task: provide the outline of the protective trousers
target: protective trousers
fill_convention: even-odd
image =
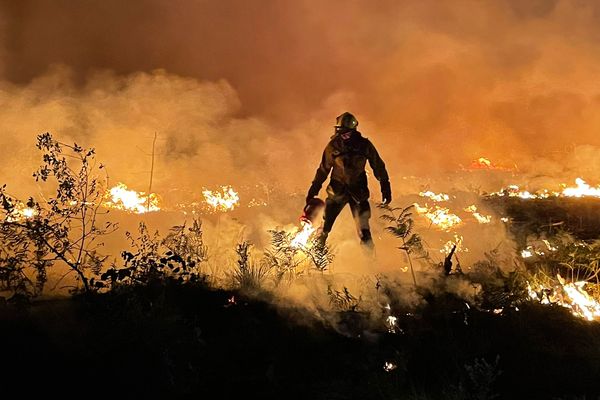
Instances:
[[[331,230],[336,219],[346,204],[349,204],[361,242],[370,246],[372,245],[372,239],[369,224],[371,213],[370,205],[368,201],[369,200],[357,201],[349,195],[340,196],[329,196],[326,200],[324,215],[323,233],[327,236]]]

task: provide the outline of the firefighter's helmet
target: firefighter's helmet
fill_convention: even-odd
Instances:
[[[346,112],[336,117],[336,131],[342,131],[355,130],[358,125],[358,122],[354,115],[348,112]]]

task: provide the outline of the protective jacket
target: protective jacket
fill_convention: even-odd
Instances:
[[[311,190],[318,192],[331,171],[331,179],[327,191],[329,197],[333,200],[350,196],[355,202],[361,202],[369,199],[369,193],[365,168],[367,161],[372,169],[376,179],[389,187],[389,177],[383,161],[372,143],[361,135],[359,131],[354,131],[349,139],[344,141],[339,133],[333,136],[323,152],[322,159],[312,184]]]

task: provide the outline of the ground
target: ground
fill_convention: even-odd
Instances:
[[[200,284],[179,285],[169,283],[124,289],[115,293],[40,301],[22,308],[7,304],[0,309],[0,339],[3,345],[4,392],[79,397],[83,394],[193,396],[215,393],[218,398],[234,398],[251,395],[262,398],[347,399],[547,399],[596,398],[600,393],[600,325],[573,317],[563,308],[529,304],[497,314],[465,307],[464,302],[450,296],[428,297],[426,305],[412,313],[399,316],[396,333],[388,332],[385,324],[377,325],[370,315],[357,312],[330,313],[318,316],[301,308],[284,308],[273,305],[266,294],[251,295],[211,289]],[[390,372],[383,370],[386,361],[394,367]]]

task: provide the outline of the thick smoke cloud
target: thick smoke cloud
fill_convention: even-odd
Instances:
[[[272,128],[267,138],[286,140],[292,149],[304,141],[316,142],[319,148],[328,136],[332,118],[346,108],[357,113],[366,132],[388,150],[391,165],[402,165],[402,171],[447,169],[482,154],[524,164],[532,156],[551,157],[575,144],[599,144],[596,133],[599,120],[596,111],[599,100],[598,67],[599,6],[594,2],[572,1],[535,1],[461,2],[275,1],[249,2],[240,0],[220,1],[59,1],[27,0],[2,3],[4,80],[24,86],[47,73],[50,64],[65,64],[71,69],[73,85],[86,88],[101,85],[95,81],[97,70],[112,70],[119,85],[127,84],[127,76],[160,68],[180,79],[195,79],[201,83],[226,81],[226,96],[236,97],[225,112],[229,118],[251,120],[253,129],[265,131],[263,123]],[[190,155],[203,143],[187,137],[188,131],[199,128],[191,125],[171,136],[170,150]],[[206,113],[207,101],[190,98],[185,110],[171,110],[167,104],[161,114],[175,123],[187,119],[186,113]],[[244,134],[231,130],[220,134],[234,136],[239,146],[245,146],[254,130]],[[163,92],[145,93],[159,101]],[[150,133],[164,126],[148,126]],[[223,143],[233,147],[228,136]],[[172,90],[180,89],[174,81]]]

